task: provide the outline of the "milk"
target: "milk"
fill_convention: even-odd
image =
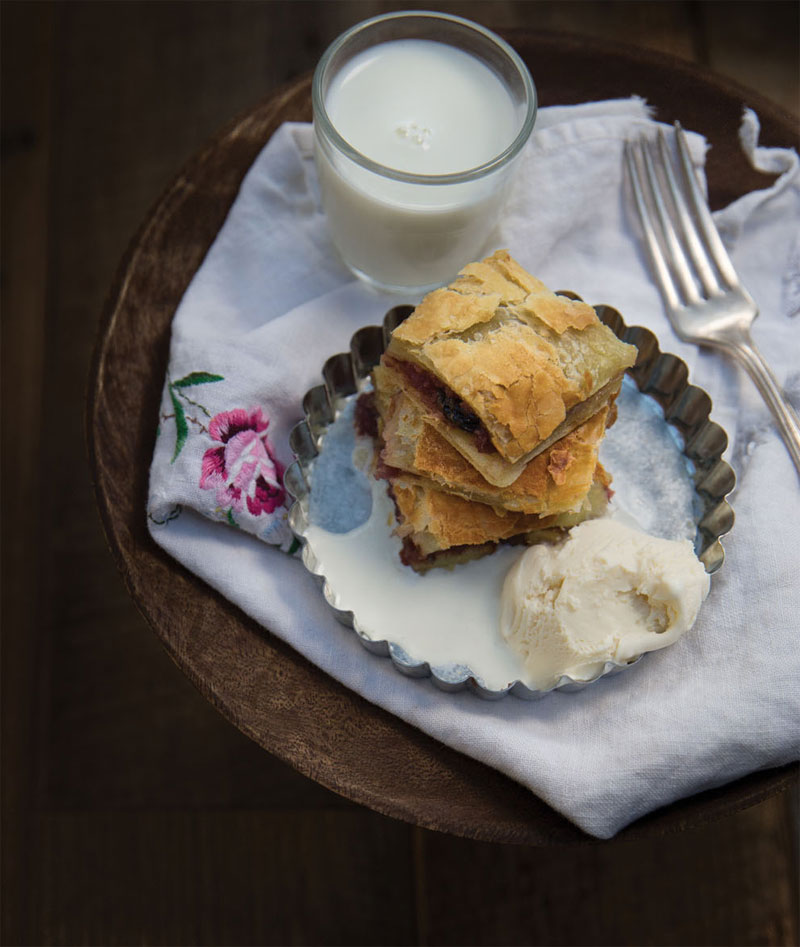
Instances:
[[[513,142],[520,123],[514,104],[500,78],[486,65],[460,49],[434,41],[407,39],[379,44],[355,56],[332,81],[326,97],[327,114],[342,137],[362,154],[387,167],[418,174],[435,175],[457,173],[484,164]]]
[[[318,126],[316,159],[324,207],[336,246],[350,267],[377,284],[390,287],[428,287],[446,282],[466,263],[479,256],[502,207],[511,168],[510,162],[484,173],[463,175],[494,160],[514,143],[526,119],[527,103],[518,103],[502,79],[480,59],[452,45],[425,39],[401,39],[381,43],[362,51],[346,62],[328,84],[324,101],[329,121],[351,148],[382,168],[371,170],[337,149]],[[401,180],[394,177],[460,175],[456,182]]]

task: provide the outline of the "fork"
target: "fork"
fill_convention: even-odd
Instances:
[[[733,357],[746,369],[774,416],[795,466],[800,474],[800,420],[785,396],[776,378],[751,338],[750,328],[758,313],[758,307],[741,282],[719,235],[693,170],[685,135],[680,123],[675,122],[675,158],[671,152],[663,129],[659,129],[657,143],[646,137],[626,143],[625,157],[634,197],[651,263],[673,328],[684,341],[718,349]]]

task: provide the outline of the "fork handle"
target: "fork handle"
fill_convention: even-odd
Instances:
[[[722,337],[718,340],[726,350],[740,362],[747,371],[776,419],[781,434],[797,470],[800,475],[800,420],[794,409],[788,401],[771,369],[753,341],[748,330],[737,330],[733,336]]]

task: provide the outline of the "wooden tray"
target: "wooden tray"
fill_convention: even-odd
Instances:
[[[222,130],[182,171],[158,202],[132,242],[120,266],[104,312],[90,378],[87,415],[90,461],[101,515],[110,547],[132,597],[175,661],[211,703],[259,745],[333,791],[388,815],[426,827],[483,840],[535,844],[587,840],[582,832],[525,789],[498,772],[444,746],[341,686],[188,572],[153,543],[147,531],[145,512],[149,469],[167,360],[172,315],[225,217],[248,166],[282,121],[310,121],[310,77],[304,77],[281,89]],[[752,171],[740,154],[737,133],[743,103],[755,108],[762,122],[762,144],[787,146],[795,143],[795,123],[790,115],[762,98],[672,58],[562,35],[518,32],[506,36],[529,64],[543,107],[638,94],[657,107],[658,117],[704,133],[713,145],[707,162],[711,204],[716,208],[771,180]],[[791,783],[796,766],[754,774],[724,788],[685,799],[640,820],[620,834],[631,837],[684,829],[753,804]]]

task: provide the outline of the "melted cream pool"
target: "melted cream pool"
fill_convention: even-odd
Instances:
[[[320,564],[337,608],[354,612],[358,630],[375,641],[386,640],[401,647],[412,663],[428,662],[439,677],[459,681],[468,669],[487,690],[503,690],[519,679],[532,687],[522,661],[503,640],[499,627],[500,598],[504,578],[526,547],[501,546],[493,555],[450,569],[435,569],[421,576],[399,562],[400,540],[392,535],[394,511],[383,482],[367,477],[372,442],[354,437],[352,426],[352,398],[327,432],[311,473],[310,523],[304,537]],[[608,515],[669,539],[694,538],[696,520],[693,514],[695,495],[684,455],[673,430],[665,423],[657,405],[626,379],[619,401],[619,420],[608,432],[601,451],[601,459],[614,478],[613,487],[618,490]]]
[[[451,570],[437,569],[421,576],[399,562],[400,540],[392,534],[394,511],[383,482],[372,481],[372,512],[368,520],[348,533],[331,533],[312,523],[305,534],[335,595],[334,606],[355,612],[357,627],[369,638],[397,643],[414,662],[428,661],[440,677],[458,677],[460,669],[469,668],[484,686],[496,691],[525,676],[522,663],[501,638],[498,622],[498,604],[505,575],[520,553],[511,547],[500,548],[495,554]]]

